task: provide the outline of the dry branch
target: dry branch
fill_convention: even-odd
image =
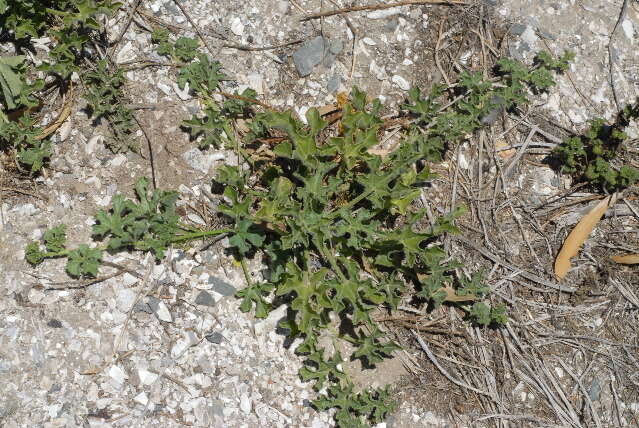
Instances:
[[[322,12],[305,16],[301,18],[301,21],[306,21],[319,18],[360,11],[369,10],[380,10],[392,8],[400,6],[415,5],[424,5],[428,4],[433,5],[446,5],[450,6],[459,5],[467,5],[470,3],[454,0],[447,1],[437,0],[407,0],[393,3],[358,6],[350,7]]]

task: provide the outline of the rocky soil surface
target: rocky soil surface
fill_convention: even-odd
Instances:
[[[241,270],[223,251],[223,245],[171,251],[166,262],[159,265],[141,255],[111,256],[109,261],[128,268],[128,273],[89,284],[67,278],[62,261],[49,261],[35,271],[24,262],[24,246],[61,221],[67,224],[71,243],[88,241],[93,214],[108,205],[116,191],[132,195],[132,185],[138,177],[151,174],[149,159],[133,153],[113,154],[102,143],[107,133],[105,125],[91,123],[80,103],[55,137],[55,155],[47,173],[21,194],[4,190],[0,202],[0,357],[0,425],[7,427],[144,427],[149,426],[256,427],[332,427],[331,414],[319,413],[309,405],[314,391],[297,377],[300,361],[274,326],[284,314],[278,311],[262,322],[240,312],[234,292],[245,285]],[[145,60],[161,61],[144,27],[161,24],[188,36],[198,37],[194,23],[206,41],[210,56],[220,61],[231,81],[225,82],[225,91],[255,88],[260,98],[277,109],[294,109],[302,118],[307,108],[335,103],[337,94],[357,86],[385,102],[390,112],[403,100],[412,84],[427,88],[446,77],[434,61],[432,49],[440,21],[449,13],[462,13],[445,5],[410,5],[380,10],[368,10],[301,22],[303,15],[350,5],[343,0],[270,0],[239,2],[228,0],[147,0],[138,5],[139,11],[114,53],[117,63]],[[486,0],[475,4],[469,16],[484,14],[503,28],[509,54],[528,63],[540,48],[559,54],[569,48],[577,57],[553,93],[538,98],[536,111],[568,130],[582,131],[588,119],[599,116],[610,118],[639,93],[638,4],[632,0],[621,18],[622,1],[586,0]],[[127,72],[132,103],[153,106],[135,112],[152,143],[157,185],[179,190],[190,221],[202,225],[207,222],[207,190],[217,165],[234,161],[232,152],[198,150],[178,126],[198,108],[197,101],[178,88],[168,68],[144,68]],[[467,403],[451,412],[448,408],[465,399],[436,370],[417,387],[397,373],[399,408],[378,428],[468,426],[496,423],[490,412]],[[639,411],[639,400],[623,402],[609,389],[610,376],[588,377],[590,398],[601,411],[604,426],[634,425]],[[543,201],[567,188],[561,177],[547,167],[525,170],[514,186],[525,187],[532,201]],[[536,408],[536,394],[523,384],[515,384],[508,399],[519,401],[524,416]],[[127,7],[108,22],[109,36],[115,39],[129,16]],[[472,65],[481,52],[451,52],[459,63]],[[534,420],[514,417],[499,426],[537,426]],[[462,37],[452,25],[442,36],[440,49],[445,50],[448,38]],[[406,351],[405,358],[424,361],[425,355],[417,348]],[[473,162],[472,155],[462,150],[459,160]],[[148,155],[141,131],[142,153]],[[593,329],[601,315],[592,316]],[[118,269],[104,270],[107,277]]]

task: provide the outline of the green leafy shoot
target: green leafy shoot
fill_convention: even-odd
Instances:
[[[174,61],[180,63],[188,63],[195,59],[198,53],[199,42],[195,39],[186,37],[179,37],[173,44],[169,40],[169,32],[164,28],[155,28],[151,37],[153,43],[157,44],[157,50],[158,54],[169,57]]]
[[[42,129],[35,125],[33,118],[25,113],[17,122],[9,121],[0,124],[0,146],[3,150],[14,149],[17,153],[17,160],[23,166],[29,169],[30,172],[34,173],[40,170],[51,155],[51,144],[47,139],[43,139],[38,136],[42,133]]]
[[[39,242],[31,242],[25,251],[25,258],[31,265],[37,265],[49,258],[67,258],[67,272],[74,277],[95,277],[98,272],[103,251],[114,253],[122,251],[150,251],[157,260],[161,260],[169,246],[176,244],[180,245],[193,241],[230,232],[226,229],[218,230],[199,230],[180,222],[176,210],[177,193],[158,190],[150,192],[147,178],[141,178],[135,185],[136,200],[126,199],[120,194],[114,196],[111,208],[107,210],[100,210],[95,217],[96,222],[93,227],[93,236],[104,244],[91,248],[86,244],[82,244],[75,249],[66,246],[66,228],[62,224],[44,232],[43,239],[46,251],[41,250]]]
[[[85,95],[91,115],[94,119],[104,118],[109,124],[113,134],[107,145],[113,152],[121,152],[127,149],[137,151],[137,147],[131,136],[135,128],[133,112],[122,103],[127,98],[124,92],[125,78],[123,69],[111,70],[106,60],[100,60],[93,71],[87,72],[85,76],[87,91]]]
[[[33,0],[0,0],[0,27],[7,32],[9,42],[13,42],[18,52],[23,49],[33,49],[29,46],[31,39],[47,37],[52,40],[52,45],[45,60],[37,67],[20,55],[0,58],[0,101],[5,108],[0,110],[0,150],[16,150],[18,164],[28,168],[31,173],[39,172],[51,155],[50,142],[46,139],[37,138],[38,128],[33,126],[36,120],[25,113],[17,125],[10,124],[8,112],[19,113],[40,103],[35,96],[45,85],[45,77],[54,77],[53,82],[63,88],[73,72],[79,72],[81,60],[90,57],[90,52],[86,48],[90,41],[94,40],[101,28],[96,19],[100,15],[109,15],[119,8],[121,3],[110,0],[54,0],[45,2]],[[44,72],[44,77],[34,78],[37,72]]]
[[[427,163],[440,160],[447,144],[456,143],[483,125],[480,118],[495,106],[489,102],[502,88],[467,72],[458,85],[465,94],[454,107],[443,108],[440,100],[446,90],[440,86],[424,98],[418,89],[410,92],[411,102],[404,109],[417,117],[417,123],[429,125],[424,132],[414,127],[408,129],[399,147],[383,159],[369,150],[379,144],[378,135],[383,122],[379,117],[380,101],[367,102],[366,94],[355,88],[348,103],[343,106],[338,133],[327,133],[327,124],[315,109],[308,110],[305,125],[289,113],[268,112],[253,116],[252,122],[261,135],[278,136],[280,141],[272,147],[271,154],[253,165],[252,174],[245,174],[240,167],[226,166],[220,169],[217,180],[224,188],[225,203],[218,208],[234,222],[235,228],[229,243],[241,261],[261,251],[268,268],[261,283],[251,283],[238,294],[243,312],[255,307],[256,317],[266,317],[272,308],[272,294],[288,303],[291,314],[284,326],[292,336],[304,339],[296,351],[307,356],[300,374],[303,379],[313,381],[318,391],[327,385],[330,391],[317,402],[319,407],[337,407],[342,420],[361,423],[376,412],[382,415],[389,404],[384,401],[360,407],[362,396],[348,392],[348,376],[336,368],[340,363],[338,356],[327,357],[318,346],[317,337],[333,329],[330,321],[336,317],[354,327],[350,333],[335,333],[333,339],[350,342],[356,348],[351,357],[372,366],[391,356],[398,346],[384,336],[370,314],[379,307],[393,311],[408,290],[407,277],[420,296],[436,305],[451,304],[458,306],[480,325],[505,322],[504,307],[491,308],[480,301],[488,292],[478,275],[469,280],[455,277],[454,271],[460,264],[450,259],[438,242],[443,233],[455,233],[454,220],[466,212],[461,207],[428,227],[423,227],[424,212],[416,208],[414,202],[421,194],[420,187],[433,178]],[[373,401],[384,395],[376,391],[365,398]],[[247,136],[243,143],[249,148],[252,136]]]
[[[633,119],[639,118],[639,99],[634,104],[630,104],[619,114],[613,124],[608,124],[602,119],[595,119],[590,122],[590,127],[583,135],[568,138],[553,149],[551,162],[560,171],[568,174],[578,181],[587,182],[604,191],[612,191],[622,189],[632,185],[639,180],[639,170],[625,164],[616,169],[612,163],[623,148],[624,143],[629,137],[624,131]]]

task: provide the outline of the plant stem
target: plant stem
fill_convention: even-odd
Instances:
[[[252,281],[249,274],[248,269],[246,262],[244,258],[241,258],[240,263],[242,267],[243,272],[248,286],[250,287],[252,285]]]
[[[227,233],[231,233],[235,230],[231,229],[218,229],[214,230],[209,230],[194,232],[182,235],[178,235],[169,242],[174,243],[185,241],[194,240],[210,236],[214,236]],[[143,242],[142,240],[138,242]]]

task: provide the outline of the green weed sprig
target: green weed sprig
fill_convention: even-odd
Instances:
[[[607,124],[603,119],[597,119],[590,121],[590,127],[584,135],[568,138],[553,149],[552,156],[553,162],[561,172],[569,174],[579,181],[588,182],[605,191],[615,191],[629,186],[639,180],[639,170],[627,165],[623,165],[618,169],[614,168],[611,162],[618,154],[628,136],[624,131],[633,119],[639,118],[639,99],[634,105],[630,104],[621,111],[612,125]]]
[[[33,38],[49,37],[53,42],[47,58],[39,67],[27,63],[22,55],[0,58],[0,100],[4,106],[0,111],[0,151],[14,149],[17,153],[17,161],[34,173],[39,171],[51,155],[49,139],[35,138],[40,130],[35,125],[36,121],[35,116],[27,110],[40,102],[33,96],[45,86],[45,79],[31,78],[39,69],[49,76],[54,76],[60,87],[64,87],[73,72],[80,71],[80,61],[83,56],[88,56],[86,48],[94,33],[101,29],[96,19],[100,14],[112,14],[121,4],[112,0],[49,0],[45,1],[25,0],[0,0],[0,28],[7,31],[17,47],[28,45]],[[22,109],[22,117],[15,122],[9,121],[9,112],[19,113]]]
[[[147,178],[141,178],[136,184],[135,189],[137,201],[126,199],[120,194],[114,196],[110,210],[100,210],[96,216],[92,234],[96,240],[107,242],[91,249],[87,244],[82,244],[76,248],[69,248],[66,244],[66,225],[59,225],[45,232],[43,236],[44,251],[39,241],[30,242],[25,251],[25,258],[31,265],[38,265],[46,259],[57,258],[67,258],[67,271],[71,277],[96,277],[104,251],[115,253],[122,251],[151,251],[157,260],[161,260],[166,250],[170,245],[182,243],[231,232],[231,230],[199,230],[180,222],[176,211],[175,203],[178,197],[177,193],[157,190],[149,194]]]
[[[111,70],[106,60],[99,60],[95,69],[86,73],[85,80],[87,91],[85,95],[91,115],[95,119],[104,118],[109,124],[113,133],[112,140],[106,145],[115,153],[129,149],[137,152],[137,147],[131,138],[135,128],[133,112],[122,103],[126,98],[124,91],[124,85],[126,80],[124,76],[124,70],[120,69]]]

